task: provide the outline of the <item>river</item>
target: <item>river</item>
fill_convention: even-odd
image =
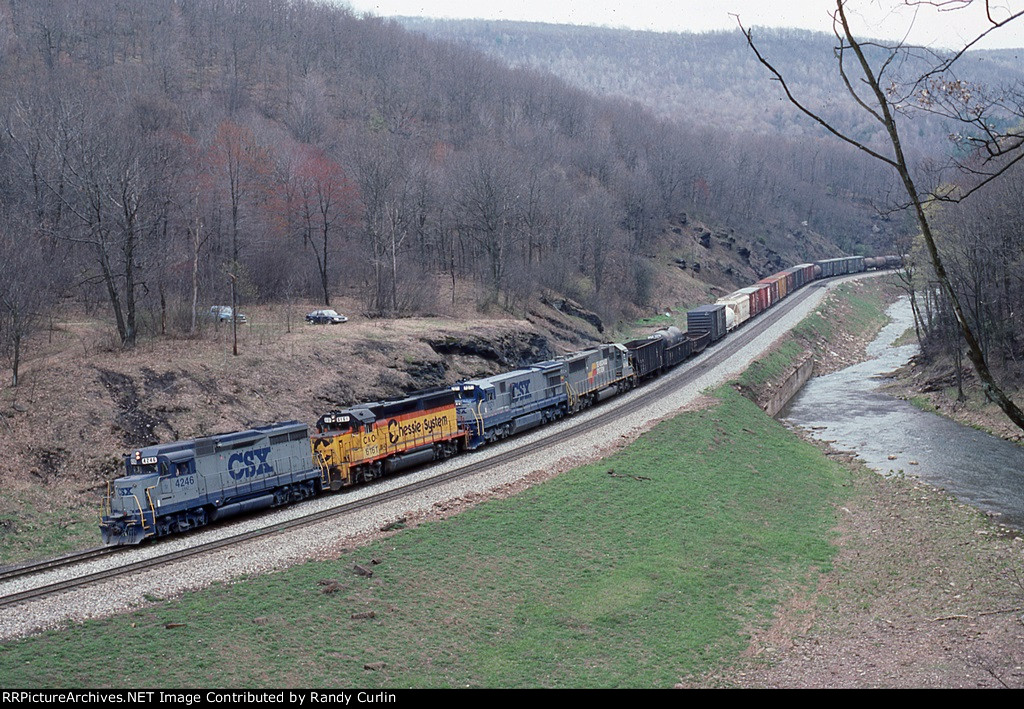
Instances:
[[[835,373],[811,379],[779,417],[805,429],[815,438],[831,441],[835,448],[856,453],[872,469],[885,475],[906,474],[947,490],[963,501],[995,515],[1000,522],[1024,530],[1024,448],[932,413],[924,412],[907,402],[879,391],[888,375],[907,362],[917,351],[917,344],[897,347],[891,344],[914,325],[909,300],[904,297],[888,309],[891,321],[867,348],[868,360]]]

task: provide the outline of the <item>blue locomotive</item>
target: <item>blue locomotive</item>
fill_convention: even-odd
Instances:
[[[564,362],[547,361],[509,372],[480,379],[465,381],[451,387],[456,395],[455,405],[459,423],[468,433],[466,448],[472,449],[562,417],[568,413],[568,401],[565,384]]]
[[[576,412],[635,385],[636,379],[628,350],[621,344],[607,344],[512,371],[480,379],[465,381],[451,387],[457,396],[456,407],[460,425],[469,433],[466,448],[474,449],[484,444],[505,438]]]
[[[147,538],[162,536],[203,526],[210,522],[230,516],[312,497],[320,490],[321,471],[313,462],[307,424],[289,421],[232,433],[141,448],[125,457],[126,475],[109,483],[100,525],[103,542],[107,545],[137,544]]]

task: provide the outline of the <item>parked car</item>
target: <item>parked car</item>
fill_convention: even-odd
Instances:
[[[221,322],[230,322],[232,319],[232,308],[229,306],[212,306],[210,309],[210,313],[211,317]],[[237,312],[234,318],[237,323],[246,323],[247,319],[246,315],[240,312]]]
[[[305,320],[310,323],[317,324],[338,324],[346,322],[348,318],[332,309],[322,309],[311,312],[305,316]]]

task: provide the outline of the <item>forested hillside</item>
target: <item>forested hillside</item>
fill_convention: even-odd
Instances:
[[[553,290],[611,319],[650,303],[654,271],[681,258],[688,276],[743,283],[790,263],[882,244],[894,228],[870,209],[869,198],[886,180],[878,168],[850,151],[806,137],[753,137],[730,124],[685,125],[660,118],[638,102],[597,97],[537,69],[513,69],[472,49],[410,33],[397,23],[354,16],[344,8],[313,2],[183,0],[162,4],[1,0],[0,10],[0,285],[8,353],[48,305],[70,298],[111,319],[125,347],[151,334],[195,332],[197,315],[213,303],[247,303],[314,297],[327,305],[339,291],[358,294],[365,314],[435,313],[461,289],[472,288],[480,304],[515,309],[535,293]],[[692,264],[714,263],[713,247],[729,253],[730,264],[697,272]]]
[[[549,71],[570,83],[598,94],[638,100],[660,117],[697,126],[715,126],[727,132],[781,135],[791,139],[824,137],[823,129],[785,100],[777,83],[752,53],[741,32],[663,33],[593,27],[534,23],[401,18],[404,26],[431,36],[474,47],[514,65]],[[759,48],[781,70],[801,100],[821,111],[825,118],[864,136],[880,133],[880,127],[865,116],[836,77],[834,52],[835,36],[807,31],[753,28]],[[958,64],[957,76],[968,83],[1003,87],[1021,80],[1024,70],[1019,50],[973,51]],[[958,127],[939,117],[917,114],[912,129],[904,136],[907,149],[934,156],[953,149],[947,136]],[[905,52],[895,75],[911,79],[925,70],[933,57],[925,52]],[[878,58],[885,53],[870,48]]]

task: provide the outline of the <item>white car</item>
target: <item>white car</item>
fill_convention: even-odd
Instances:
[[[212,306],[210,310],[211,317],[221,322],[230,322],[232,319],[232,308],[229,306]],[[235,321],[241,323],[247,323],[247,318],[243,313],[239,312],[235,314]]]
[[[305,316],[305,320],[310,323],[317,324],[338,324],[346,322],[348,318],[332,309],[322,309],[311,312]]]

